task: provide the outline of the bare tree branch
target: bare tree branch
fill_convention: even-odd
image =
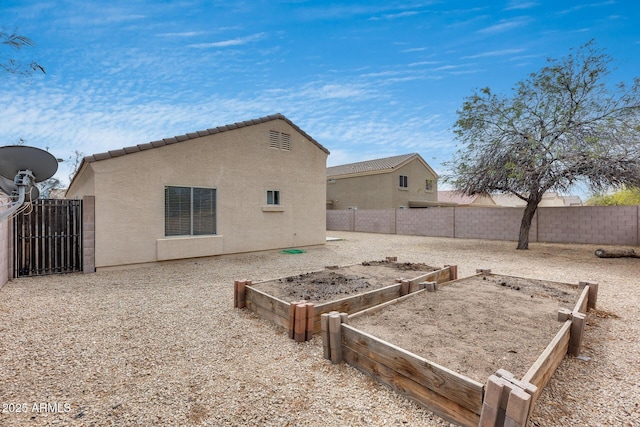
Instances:
[[[640,80],[636,78],[630,87],[620,82],[613,91],[606,81],[612,59],[597,48],[592,40],[560,60],[548,59],[548,65],[517,84],[511,97],[495,95],[486,87],[465,99],[453,129],[462,147],[448,164],[454,174],[444,178],[457,190],[467,195],[488,194],[496,192],[513,194],[527,202],[521,227],[518,249],[528,248],[528,233],[533,215],[545,192],[551,190],[566,191],[579,181],[586,181],[594,191],[627,185],[640,187]]]

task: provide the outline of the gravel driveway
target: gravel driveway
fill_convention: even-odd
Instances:
[[[286,426],[437,426],[449,424],[347,365],[333,365],[322,358],[322,344],[318,337],[307,343],[296,343],[282,330],[248,312],[233,309],[233,280],[245,278],[260,281],[322,269],[326,265],[347,265],[394,255],[402,262],[423,262],[431,265],[458,264],[460,278],[470,275],[478,268],[489,268],[496,273],[564,282],[593,281],[599,283],[598,308],[617,316],[593,323],[587,330],[584,355],[588,361],[567,356],[537,403],[530,426],[640,426],[640,259],[601,259],[594,256],[595,245],[557,245],[533,243],[529,251],[515,251],[515,242],[486,241],[340,232],[329,232],[330,236],[344,239],[308,249],[305,254],[287,255],[274,251],[183,261],[86,275],[77,274],[16,279],[0,289],[0,426],[28,425],[127,426],[131,425]]]

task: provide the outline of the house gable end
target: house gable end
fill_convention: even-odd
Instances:
[[[329,151],[323,146],[282,114],[279,113],[256,119],[224,125],[214,128],[198,131],[150,142],[101,153],[97,153],[83,158],[78,168],[78,173],[76,173],[70,183],[69,188],[73,186],[74,182],[86,163],[90,163],[109,159],[164,146],[202,137],[258,124],[270,122],[276,120],[282,120],[292,127],[296,131],[322,151],[328,155]]]

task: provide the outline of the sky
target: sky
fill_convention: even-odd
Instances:
[[[239,0],[231,1],[205,0],[156,1],[152,0],[0,0],[0,29],[29,37],[35,45],[16,51],[0,47],[0,60],[10,58],[29,63],[36,60],[47,72],[26,78],[0,73],[0,145],[24,144],[46,149],[63,161],[56,176],[67,185],[77,153],[89,155],[281,112],[331,152],[326,165],[330,166],[417,152],[441,175],[449,173],[443,163],[451,159],[457,149],[452,128],[464,99],[483,87],[508,95],[516,83],[544,66],[548,58],[561,58],[592,39],[614,59],[611,84],[640,77],[640,10],[635,0],[551,1],[493,1],[489,2],[408,0],[394,1]]]

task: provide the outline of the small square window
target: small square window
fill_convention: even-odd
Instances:
[[[408,177],[403,175],[400,175],[399,178],[399,187],[402,188],[408,188]]]
[[[280,205],[280,191],[278,190],[268,190],[267,193],[267,204],[270,205]]]
[[[427,179],[425,185],[425,190],[428,191],[433,191],[433,180]]]

